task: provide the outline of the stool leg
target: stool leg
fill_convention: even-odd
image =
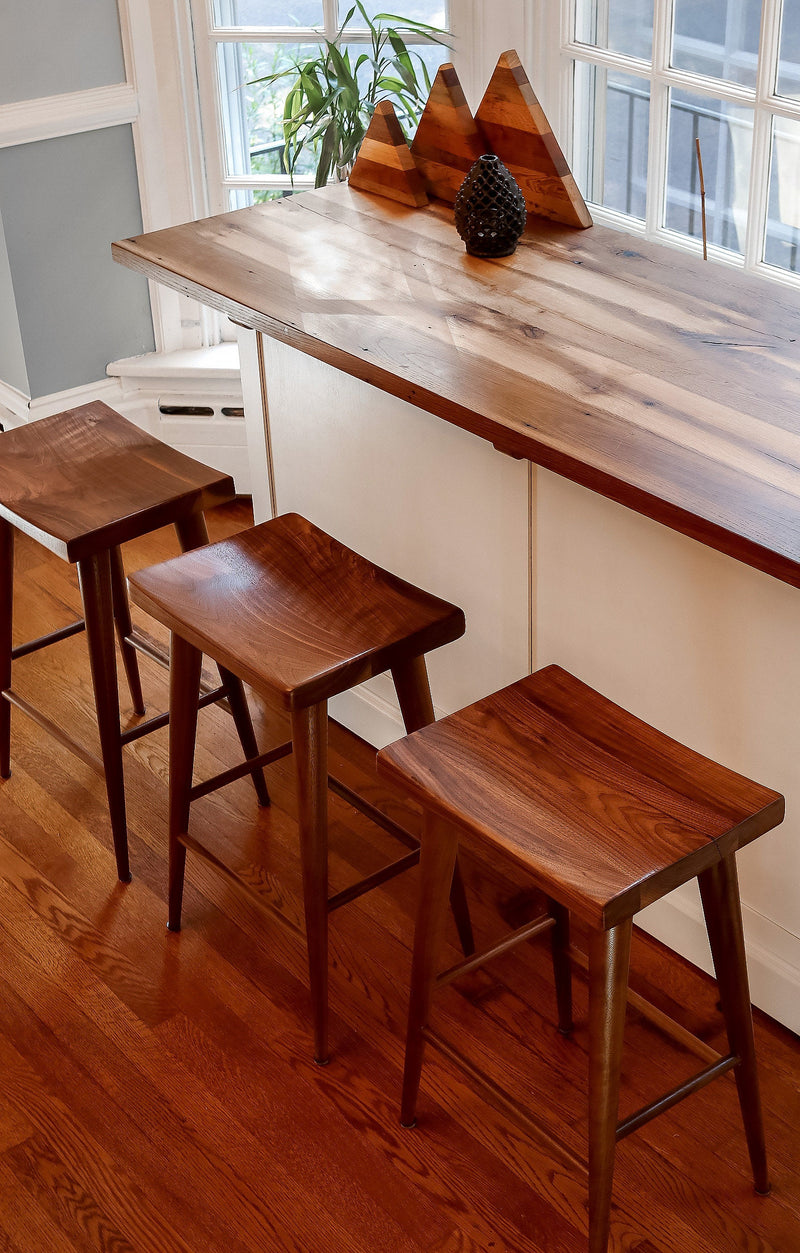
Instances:
[[[238,736],[246,758],[258,756],[257,743],[242,681],[232,673],[218,666],[222,682],[225,687]],[[198,513],[175,522],[175,529],[183,553],[210,543],[204,514]],[[269,806],[270,798],[262,768],[251,776],[260,806]]]
[[[764,1196],[770,1191],[756,1057],[737,872],[735,857],[731,855],[699,875],[699,883],[720,997],[731,1052],[741,1058],[734,1071],[756,1191]]]
[[[243,685],[236,675],[217,663],[219,672],[231,707],[240,742],[246,758],[254,758],[260,754]],[[251,775],[259,804],[264,807],[270,806],[271,802],[263,770],[259,769]]]
[[[168,893],[169,907],[168,930],[180,931],[185,868],[186,849],[178,837],[188,831],[190,804],[189,796],[192,782],[202,658],[202,652],[173,632],[170,645],[169,818],[169,878]]]
[[[420,861],[420,891],[414,939],[401,1111],[401,1124],[406,1127],[414,1127],[418,1093],[425,1045],[424,1031],[427,1026],[437,970],[437,955],[440,949],[446,921],[448,896],[456,862],[457,839],[453,830],[441,820],[426,814],[424,819]]]
[[[11,688],[12,662],[13,573],[14,553],[14,530],[10,523],[0,518],[0,692]],[[0,777],[8,778],[11,772],[10,757],[11,705],[0,697]]]
[[[291,723],[297,782],[298,819],[301,850],[305,916],[314,1041],[314,1060],[322,1066],[329,1061],[328,1044],[328,870],[327,825],[328,734],[326,701],[306,709],[292,712]]]
[[[111,564],[109,551],[103,551],[77,563],[100,740],[118,875],[121,882],[129,882],[131,878],[128,857],[127,830],[114,637]]]
[[[558,1031],[564,1035],[569,1035],[573,1029],[572,1006],[572,973],[570,953],[570,918],[568,909],[552,898],[548,898],[549,911],[555,919],[555,926],[551,932],[551,949],[558,1014]]]
[[[610,1227],[610,1212],[614,1164],[622,1050],[626,1010],[632,923],[628,920],[609,930],[591,933],[589,947],[589,1235],[589,1253],[606,1253]]]
[[[435,716],[424,656],[417,656],[392,668],[392,675],[406,730],[409,734],[435,721]],[[476,951],[468,903],[459,862],[456,858],[451,884],[450,902],[462,950],[465,956],[471,955]]]
[[[118,643],[134,710],[137,715],[144,715],[145,709],[136,649],[127,641],[132,631],[132,623],[124,570],[120,548],[116,546],[110,550],[111,572],[114,620]]]

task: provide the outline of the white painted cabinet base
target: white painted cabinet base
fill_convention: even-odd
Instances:
[[[465,639],[430,656],[431,685],[438,714],[449,712],[517,679],[534,667],[556,661],[615,701],[699,751],[786,794],[787,822],[738,855],[754,1003],[800,1033],[800,855],[794,799],[800,795],[800,593],[775,580],[553,475],[497,453],[488,443],[270,339],[262,340],[266,387],[259,381],[257,336],[242,332],[243,383],[257,518],[295,509],[374,561],[463,607],[468,621]],[[696,886],[689,885],[643,913],[637,921],[700,966],[711,969]],[[334,716],[378,747],[403,733],[391,682],[384,676],[331,703]]]

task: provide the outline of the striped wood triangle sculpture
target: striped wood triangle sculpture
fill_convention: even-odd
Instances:
[[[592,225],[592,219],[577,185],[516,52],[510,51],[501,55],[476,116],[476,122],[485,138],[488,147],[508,168],[523,192],[529,213],[576,227],[586,228]]]
[[[477,118],[473,118],[454,67],[450,63],[440,67],[409,152],[391,104],[378,104],[350,180],[353,186],[417,206],[425,204],[410,166],[414,166],[428,195],[453,205],[459,188],[475,160],[485,152],[494,152],[508,167],[522,189],[529,213],[581,228],[592,226],[592,219],[571,172],[515,51],[502,54],[478,111]]]
[[[414,207],[420,207],[429,203],[422,176],[413,158],[392,104],[388,99],[377,104],[349,179],[350,185],[360,190],[375,193]]]
[[[484,141],[476,125],[454,67],[448,63],[440,67],[411,145],[411,153],[422,175],[428,194],[452,205],[463,181],[473,164],[486,150]]]

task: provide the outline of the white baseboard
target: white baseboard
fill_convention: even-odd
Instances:
[[[118,380],[106,378],[89,384],[33,399],[0,380],[0,418],[5,426],[14,427],[74,408],[94,400],[102,400],[117,409],[123,392]]]
[[[800,938],[744,904],[742,908],[752,1003],[800,1035]],[[714,974],[698,892],[694,884],[686,887],[654,904],[637,916],[636,923],[709,974]]]

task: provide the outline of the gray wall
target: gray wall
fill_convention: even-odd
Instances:
[[[0,378],[24,394],[29,394],[29,387],[14,291],[2,222],[0,218]]]
[[[130,126],[119,126],[0,150],[0,212],[3,221],[31,395],[37,397],[102,379],[109,360],[151,351],[154,346],[146,281],[111,261],[110,241],[142,232]]]
[[[125,79],[116,0],[3,0],[0,21],[0,104],[75,91],[121,82]]]
[[[109,361],[153,350],[154,340],[146,281],[111,262],[110,242],[142,231],[131,126],[122,125],[0,149],[0,217],[6,241],[0,253],[0,379],[36,398],[102,380]],[[12,0],[0,21],[0,103],[87,89],[124,81],[117,0]]]

